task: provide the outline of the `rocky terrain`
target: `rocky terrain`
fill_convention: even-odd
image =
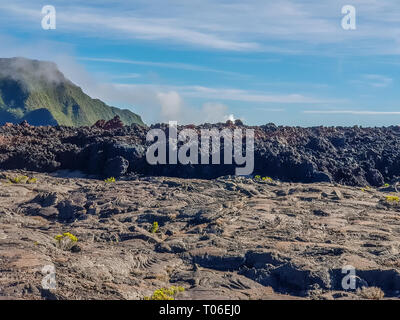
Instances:
[[[326,183],[303,184],[229,176],[211,180],[152,177],[134,175],[108,183],[77,172],[61,171],[51,174],[17,171],[1,171],[0,200],[0,299],[142,299],[161,287],[180,286],[186,289],[176,299],[349,299],[382,298],[382,291],[389,300],[400,296],[400,206],[398,201],[386,197],[394,194],[391,187],[377,188],[362,188]],[[351,264],[356,270],[356,286],[362,290],[344,290],[341,285],[344,275],[341,268]],[[44,265],[55,267],[56,288],[44,289],[42,285]],[[67,232],[77,237],[75,245],[68,249],[57,246],[56,236]],[[158,223],[158,229],[153,228],[154,221]]]
[[[314,128],[280,127],[270,124],[259,127],[245,127],[240,121],[178,128],[255,129],[255,165],[254,176],[233,177],[235,165],[149,165],[146,161],[146,133],[153,128],[167,129],[163,123],[149,127],[137,125],[125,126],[117,117],[109,121],[98,121],[93,127],[34,127],[25,122],[19,125],[7,124],[0,129],[0,299],[144,299],[159,289],[174,286],[185,288],[176,299],[363,299],[398,298],[400,294],[400,208],[399,199],[392,183],[400,176],[400,128],[396,126],[385,128]],[[355,290],[344,290],[342,267],[352,265],[356,271]],[[47,288],[43,283],[49,268],[54,271],[56,287]]]
[[[207,124],[199,126],[179,126],[179,130],[189,128],[197,130],[214,128],[219,129],[253,129],[255,133],[254,160],[255,164],[254,175],[267,176],[284,181],[309,183],[314,182],[333,182],[353,186],[373,186],[378,187],[400,178],[400,126],[394,126],[385,128],[333,127],[317,127],[309,128],[276,126],[272,124],[256,127],[244,126],[239,120],[235,123],[228,122],[213,125]],[[168,133],[167,125],[159,124],[149,127],[137,125],[125,126],[117,116],[108,122],[98,121],[94,126],[77,128],[60,126],[34,127],[25,122],[19,125],[7,124],[0,128],[0,169],[12,170],[19,169],[42,172],[54,172],[58,170],[79,170],[86,173],[106,177],[117,177],[137,173],[152,176],[172,176],[184,178],[211,179],[235,173],[236,165],[162,165],[152,166],[147,163],[145,155],[150,142],[146,142],[146,135],[149,129],[160,128]]]

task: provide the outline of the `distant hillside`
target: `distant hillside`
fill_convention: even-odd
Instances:
[[[122,110],[108,105],[97,99],[93,99],[83,92],[81,88],[75,85],[62,74],[54,63],[20,58],[0,58],[0,125],[9,122],[15,123],[26,120],[33,125],[51,125],[80,126],[90,126],[100,119],[109,120],[118,115],[125,125],[135,124],[144,124],[140,116],[128,110]]]

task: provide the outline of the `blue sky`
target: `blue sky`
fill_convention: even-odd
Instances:
[[[280,1],[260,0],[235,1],[215,0],[182,0],[94,1],[22,0],[8,1],[0,0],[0,51],[2,57],[20,56],[55,61],[66,75],[90,95],[118,107],[127,108],[140,114],[147,123],[176,120],[180,123],[218,122],[231,118],[239,118],[250,124],[259,125],[273,122],[279,125],[315,126],[322,125],[349,125],[376,126],[400,124],[399,91],[400,51],[400,4],[395,0],[312,1],[284,0]],[[57,30],[43,30],[41,26],[43,5],[54,5],[57,13]],[[357,30],[344,30],[341,26],[342,15],[341,10],[344,5],[352,5],[356,8]]]

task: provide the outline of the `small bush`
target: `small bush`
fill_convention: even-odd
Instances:
[[[9,180],[13,183],[18,184],[23,183],[27,183],[27,182],[29,179],[29,177],[25,176],[17,176],[19,177],[10,178]]]
[[[71,250],[71,248],[75,246],[75,245],[78,240],[78,238],[72,234],[68,232],[66,233],[60,234],[55,236],[56,244],[57,247],[63,250],[67,250],[67,251]]]
[[[391,202],[399,202],[399,200],[400,200],[398,196],[386,196],[386,201]]]
[[[168,289],[166,288],[156,289],[151,297],[144,297],[144,300],[174,300],[176,296],[176,295],[185,290],[183,287],[178,286],[173,286]]]
[[[273,179],[269,177],[262,177],[259,175],[258,175],[254,176],[254,178],[255,180],[259,180],[271,182],[273,181]]]
[[[28,180],[27,183],[28,184],[35,184],[37,182],[37,178],[32,178]]]
[[[16,184],[33,184],[37,182],[37,178],[29,178],[28,176],[22,175],[24,176],[19,176],[12,178],[7,178],[9,182]]]
[[[366,191],[370,190],[372,189],[368,186],[367,186],[363,188],[361,188],[361,191],[365,192]]]
[[[384,293],[380,288],[376,287],[364,287],[361,289],[357,289],[357,293],[360,297],[364,299],[377,300],[384,298]]]
[[[154,222],[152,226],[151,233],[156,233],[159,229],[159,227],[158,222]]]
[[[115,183],[116,181],[117,180],[113,177],[112,177],[105,179],[104,182],[109,183]]]

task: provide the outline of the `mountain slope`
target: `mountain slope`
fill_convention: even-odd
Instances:
[[[90,126],[100,119],[109,120],[118,115],[125,125],[129,125],[135,123],[143,125],[144,124],[140,116],[128,110],[122,110],[108,105],[97,99],[93,99],[83,92],[81,88],[65,78],[54,63],[20,58],[3,59],[0,62],[0,125],[6,122],[20,122],[26,119],[30,124],[40,125]]]

